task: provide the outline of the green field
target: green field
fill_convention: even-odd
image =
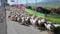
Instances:
[[[45,14],[37,12],[33,10],[27,9],[24,10],[30,14],[36,15],[36,16],[40,17],[45,18]]]
[[[57,15],[47,14],[47,17],[46,18],[50,21],[57,24],[60,24],[60,15]],[[42,18],[45,18],[45,14],[37,12],[33,10],[27,9],[24,10],[30,14],[32,14]]]
[[[48,14],[47,16],[48,20],[54,23],[59,24],[60,24],[60,15],[56,15],[50,14],[52,15]]]

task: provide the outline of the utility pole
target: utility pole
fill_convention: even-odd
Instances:
[[[0,0],[1,2],[0,14],[0,34],[7,34],[7,29],[6,18],[6,8],[5,3],[6,5],[6,0]]]

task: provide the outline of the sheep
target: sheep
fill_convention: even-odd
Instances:
[[[56,27],[60,26],[59,24],[54,24],[55,28]]]
[[[16,21],[18,16],[18,14],[17,14],[13,12],[13,13],[9,15],[11,17],[9,17],[12,21]]]
[[[43,17],[43,19],[41,19],[41,22],[44,23],[46,21]]]
[[[30,21],[30,17],[28,15],[25,19],[26,24],[25,22],[26,25],[30,25],[31,24]]]
[[[41,26],[45,23],[41,22],[41,21],[42,20],[38,20],[38,26]]]
[[[16,15],[12,14],[9,19],[13,21],[15,16]]]
[[[22,17],[22,23],[20,24],[25,25],[25,17]]]
[[[29,23],[28,22],[29,16],[24,14],[24,16],[23,16],[25,20],[25,24]]]
[[[17,21],[18,15],[17,13],[14,18],[15,18],[14,21]]]
[[[22,21],[21,16],[20,14],[17,18],[17,21],[20,23]]]
[[[13,12],[10,12],[9,16],[7,17],[10,18]]]
[[[60,34],[60,25],[58,24],[53,24],[55,27],[54,33],[59,34]]]
[[[46,27],[44,26],[45,20],[46,19],[39,18],[38,19],[38,27]]]
[[[30,20],[31,24],[36,28],[38,22],[38,18],[35,16],[36,17],[33,16]]]
[[[56,28],[55,27],[52,23],[44,23],[45,26],[48,32],[54,34],[53,32],[54,32]]]
[[[30,19],[31,24],[33,21],[34,15],[32,15]]]

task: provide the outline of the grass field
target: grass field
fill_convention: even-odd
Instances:
[[[48,13],[46,18],[50,21],[57,24],[60,24],[60,15],[54,15],[50,14],[52,15],[49,14]],[[37,12],[33,10],[27,9],[24,10],[30,14],[32,14],[42,18],[45,18],[45,14]]]

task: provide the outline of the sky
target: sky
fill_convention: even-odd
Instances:
[[[18,4],[26,4],[26,0],[18,0]],[[11,4],[17,4],[17,0],[12,0],[16,2],[11,2],[11,0],[8,0],[8,3]],[[30,3],[35,3],[35,0],[27,0],[29,4]],[[44,0],[37,0],[37,2],[42,2],[46,0]]]
[[[13,4],[17,4],[17,1],[18,1],[18,4],[26,4],[26,0],[17,0],[13,0],[15,2],[11,2],[12,0],[8,0],[8,2],[11,6]],[[56,2],[60,1],[60,0],[38,0],[36,1],[41,3],[42,2],[54,2],[55,1]],[[29,4],[30,3],[35,3],[35,0],[27,0]]]
[[[13,0],[15,2],[11,2],[12,0],[8,0],[8,2],[10,5],[15,4],[17,4],[18,1],[18,4],[26,4],[26,0],[20,0],[16,1],[18,0]],[[51,3],[55,2],[58,3],[59,2],[60,4],[60,0],[38,0],[36,1],[41,3],[44,2],[53,2]],[[30,3],[35,3],[35,0],[27,0],[29,4]],[[1,0],[0,3],[1,5]]]

